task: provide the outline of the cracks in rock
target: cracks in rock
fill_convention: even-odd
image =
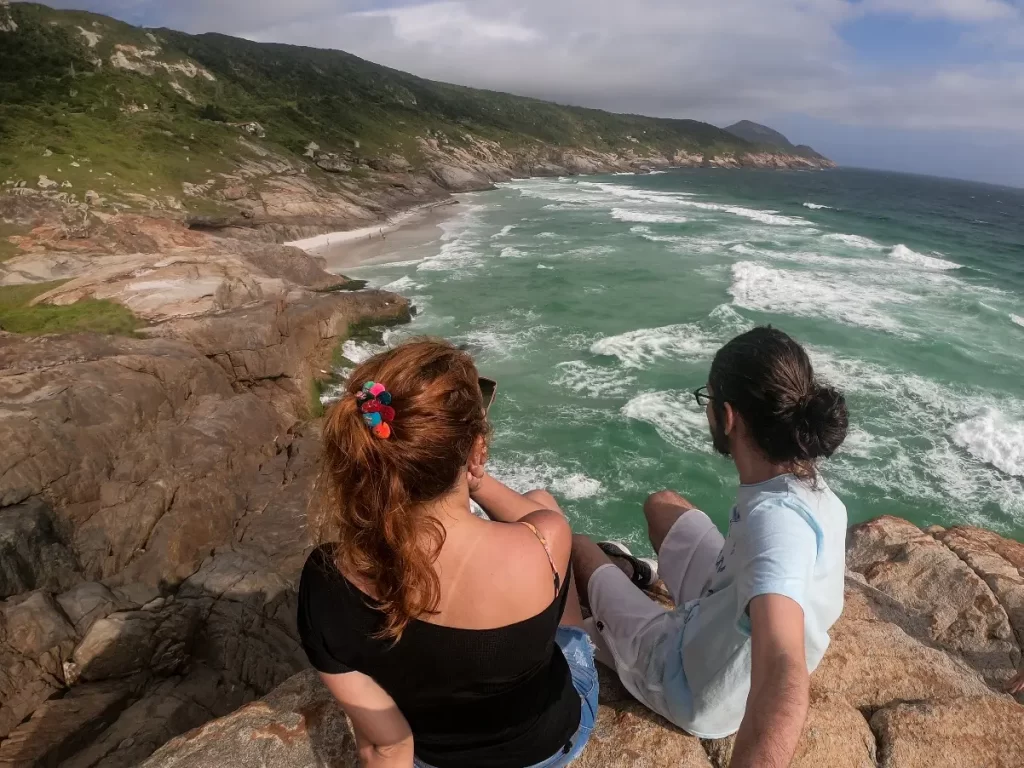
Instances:
[[[1019,631],[1014,625],[1005,606],[985,575],[976,568],[963,556],[957,550],[950,546],[943,540],[933,536],[935,540],[956,557],[977,576],[991,596],[996,605],[1002,610],[1011,631],[1018,646],[1018,652],[1024,660],[1024,626]],[[991,554],[1007,564],[1007,566],[1013,568],[1014,566],[997,552],[989,549]]]
[[[715,748],[715,741],[706,739],[699,739],[699,743],[713,768],[728,768],[728,756],[722,754],[722,751]]]
[[[874,756],[876,768],[882,768],[884,749],[883,741],[880,735],[872,726],[872,720],[875,714],[883,708],[862,707],[857,709],[865,719],[869,730],[874,738]]]
[[[126,567],[139,554],[143,554],[148,551],[151,542],[159,523],[172,509],[180,487],[178,484],[172,488],[170,497],[164,506],[163,510],[154,520],[143,540],[141,545],[137,547],[128,557],[127,561],[123,567]]]

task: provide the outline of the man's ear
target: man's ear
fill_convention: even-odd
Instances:
[[[723,433],[727,436],[731,435],[736,425],[736,414],[731,404],[726,402],[723,409],[724,416]]]

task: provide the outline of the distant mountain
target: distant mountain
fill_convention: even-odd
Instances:
[[[742,120],[723,129],[733,135],[755,144],[784,150],[800,156],[816,159],[825,159],[823,155],[806,145],[795,145],[783,134],[769,127],[747,120]]]

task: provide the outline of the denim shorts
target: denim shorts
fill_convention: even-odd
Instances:
[[[550,758],[529,768],[561,768],[568,765],[580,756],[586,747],[594,727],[598,710],[599,685],[594,656],[594,648],[587,632],[581,628],[576,627],[560,626],[556,633],[556,642],[568,662],[574,687],[581,699],[581,719],[579,728],[572,738],[568,752],[561,750]]]
[[[561,749],[550,758],[527,768],[564,768],[580,756],[586,747],[595,724],[598,710],[599,685],[593,646],[586,631],[577,627],[560,626],[557,630],[555,639],[569,666],[574,687],[581,699],[581,718],[579,728],[572,737],[566,749]],[[431,768],[426,764],[417,759],[414,763],[415,768]]]

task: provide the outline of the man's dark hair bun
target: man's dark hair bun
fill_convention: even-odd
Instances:
[[[799,422],[796,426],[798,441],[804,449],[806,459],[812,460],[831,457],[844,442],[848,431],[848,414],[845,397],[833,387],[825,385],[818,385],[811,396],[805,399],[800,410]]]

